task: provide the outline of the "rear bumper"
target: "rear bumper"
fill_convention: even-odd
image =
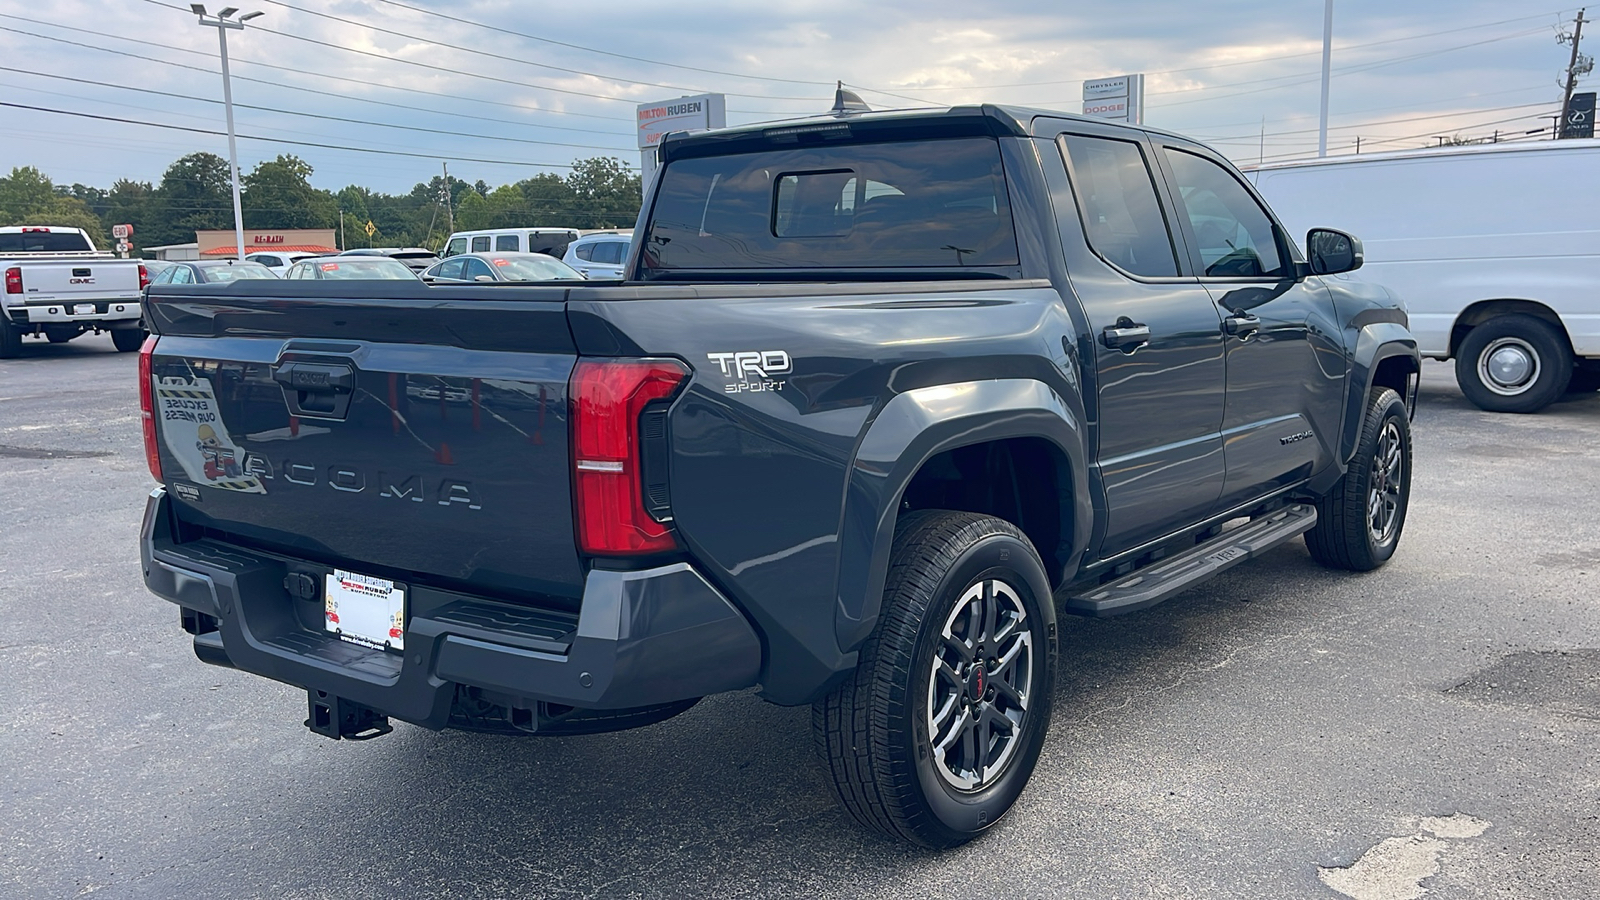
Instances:
[[[591,709],[626,709],[656,705],[755,685],[761,662],[761,643],[744,617],[691,567],[682,563],[633,572],[590,571],[578,615],[542,610],[410,584],[404,654],[346,643],[322,630],[322,596],[304,598],[289,593],[295,578],[325,571],[325,567],[206,539],[181,544],[174,542],[170,500],[159,487],[148,499],[141,540],[144,577],[150,591],[189,610],[215,618],[228,663],[244,671],[363,704],[392,717],[434,729],[446,726],[459,684],[491,691],[511,702],[546,702]]]
[[[84,299],[61,301],[31,301],[6,307],[5,314],[14,324],[23,325],[69,323],[110,323],[136,325],[142,316],[140,299],[136,295],[131,299]],[[78,308],[92,307],[92,311],[77,312]]]

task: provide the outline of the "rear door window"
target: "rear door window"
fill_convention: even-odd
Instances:
[[[1088,243],[1098,256],[1129,273],[1150,277],[1169,277],[1178,275],[1176,251],[1156,192],[1154,179],[1140,144],[1134,142],[1064,133],[1059,142],[1070,163],[1074,189]]]
[[[496,237],[494,250],[497,252],[515,252],[519,251],[519,235],[511,234],[513,235],[500,235]]]
[[[592,254],[596,245],[592,243],[588,244],[581,244],[574,250],[574,254],[578,259],[586,261],[592,261]]]
[[[621,265],[628,244],[618,241],[606,241],[594,245],[591,258],[592,262],[611,265]]]
[[[491,237],[486,235],[471,238],[471,252],[490,252]]]
[[[436,273],[436,277],[451,279],[460,279],[465,260],[463,259],[452,259],[439,266]]]
[[[1018,253],[997,140],[986,136],[811,147],[672,161],[665,168],[644,246],[645,276],[676,270],[892,268],[1010,266],[1018,264]]]

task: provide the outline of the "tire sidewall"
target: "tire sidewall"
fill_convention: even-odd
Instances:
[[[1538,411],[1558,399],[1565,391],[1571,376],[1573,359],[1565,336],[1543,319],[1518,314],[1495,317],[1473,328],[1462,341],[1455,364],[1458,385],[1471,403],[1486,411],[1528,413]],[[1527,343],[1537,353],[1540,370],[1536,380],[1522,392],[1512,395],[1499,394],[1484,385],[1478,373],[1479,360],[1486,347],[1499,338],[1517,338]]]
[[[1056,642],[1048,581],[1032,547],[1010,535],[1001,533],[986,536],[962,553],[953,566],[945,572],[923,618],[914,648],[904,708],[899,711],[907,720],[900,732],[909,737],[910,745],[899,749],[910,757],[916,775],[914,783],[925,807],[953,843],[966,840],[996,823],[1013,804],[1032,775],[1048,728],[1056,658]],[[924,712],[928,699],[928,676],[934,654],[941,641],[943,625],[957,601],[973,583],[990,579],[1002,580],[1013,589],[1026,610],[1036,654],[1032,697],[1022,731],[1021,744],[997,782],[970,795],[953,789],[936,770]]]

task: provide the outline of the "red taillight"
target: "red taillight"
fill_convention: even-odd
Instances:
[[[150,285],[150,277],[147,269],[142,263],[138,265],[139,289],[142,290]]]
[[[5,270],[4,278],[5,284],[5,293],[10,294],[23,294],[22,273],[20,267],[10,267]]]
[[[157,342],[156,335],[149,335],[142,344],[139,354],[139,370],[140,386],[139,390],[144,446],[147,464],[150,472],[157,482],[164,482],[157,441],[153,399],[153,352]]]
[[[24,233],[51,233],[51,229],[47,227],[24,227],[20,230]]]
[[[649,554],[678,548],[672,529],[652,517],[646,507],[642,477],[640,419],[648,403],[670,397],[689,373],[687,367],[673,359],[580,360],[571,377],[573,462],[579,544],[584,553],[599,555]]]

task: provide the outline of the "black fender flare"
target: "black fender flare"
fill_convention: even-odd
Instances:
[[[1081,556],[1091,531],[1092,511],[1087,480],[1086,447],[1081,403],[1069,402],[1048,385],[1034,379],[1014,378],[930,386],[899,393],[880,412],[859,442],[848,478],[840,535],[841,545],[836,582],[835,629],[841,651],[853,655],[875,626],[887,573],[901,496],[920,466],[937,453],[963,446],[1008,438],[1037,437],[1054,443],[1068,459],[1074,502],[1072,567]],[[1047,615],[1054,617],[1054,603],[1046,603]]]
[[[1359,441],[1366,404],[1377,371],[1381,363],[1391,358],[1402,357],[1410,359],[1413,375],[1420,375],[1421,358],[1416,340],[1404,323],[1396,321],[1375,321],[1361,325],[1357,333],[1348,380],[1348,394],[1340,443],[1340,464],[1347,464],[1354,454]],[[1409,413],[1415,410],[1414,379],[1411,390],[1402,392]]]

